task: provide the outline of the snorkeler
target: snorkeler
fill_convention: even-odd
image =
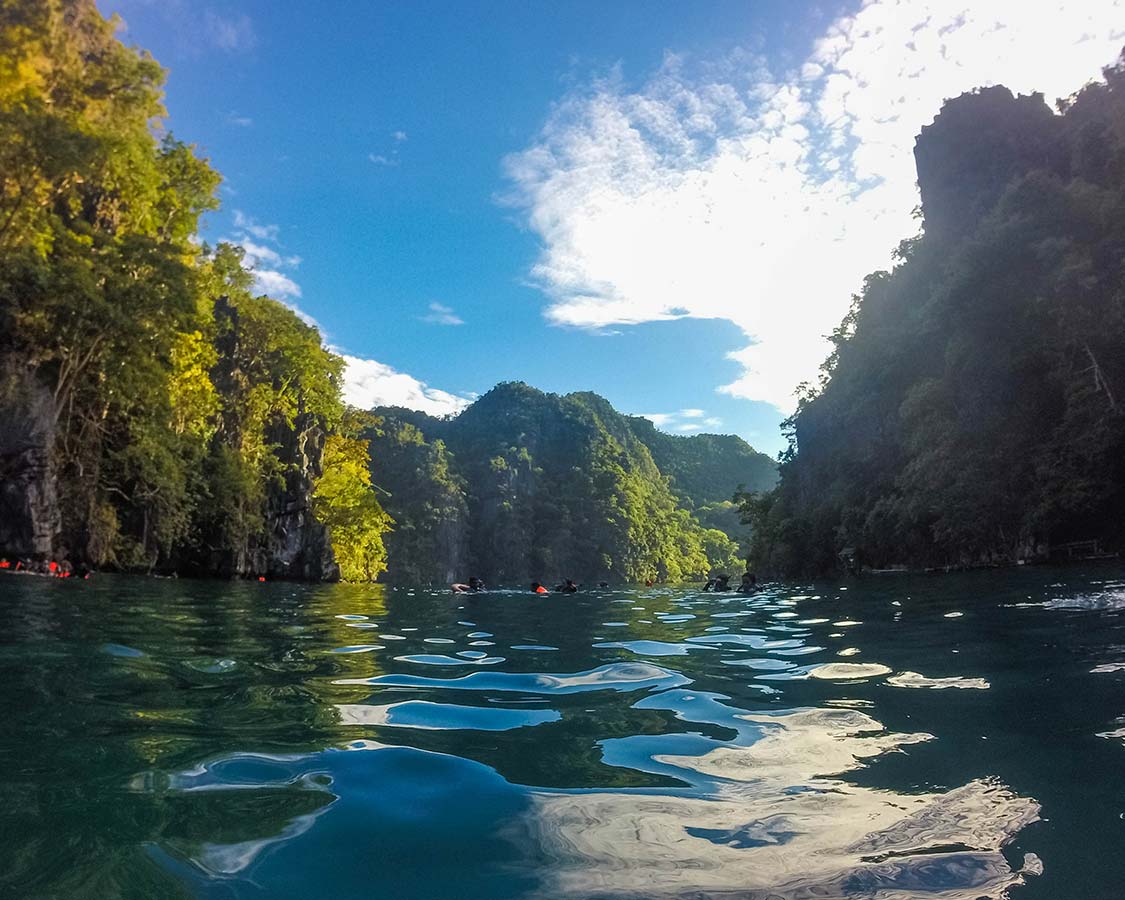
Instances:
[[[548,593],[548,589],[538,582],[531,582],[530,589],[532,593],[540,594],[544,594]]]
[[[455,593],[459,593],[480,592],[485,590],[484,583],[474,576],[472,576],[468,579],[468,583],[455,583],[451,585],[451,590]]]
[[[554,589],[555,592],[564,593],[575,593],[579,589],[576,583],[570,579],[565,579],[564,583],[557,585]]]
[[[703,589],[704,592],[718,592],[730,590],[729,585],[729,576],[721,573],[708,580]]]
[[[756,575],[748,571],[743,573],[739,587],[737,589],[738,592],[744,594],[751,594],[756,592],[758,588]]]

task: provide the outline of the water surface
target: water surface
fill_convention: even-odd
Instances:
[[[706,898],[1117,898],[1125,813],[1125,585],[1120,569],[1018,571],[775,585],[750,598],[675,588],[625,589],[543,597],[514,592],[467,596],[399,588],[169,581],[104,577],[83,583],[0,576],[0,896],[39,898]]]

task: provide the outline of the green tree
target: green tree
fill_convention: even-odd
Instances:
[[[388,567],[383,535],[393,523],[380,505],[371,485],[367,441],[339,434],[328,435],[324,452],[323,473],[316,482],[313,493],[314,512],[328,530],[343,579],[349,581],[372,581]]]
[[[212,252],[196,240],[199,217],[217,206],[218,175],[193,147],[161,132],[163,70],[148,54],[124,46],[115,35],[119,22],[102,18],[92,0],[0,0],[0,402],[17,407],[21,395],[47,396],[45,419],[33,430],[45,436],[46,473],[34,472],[59,498],[63,524],[53,552],[125,569],[188,566],[208,572],[276,571],[319,578],[333,569],[330,543],[310,509],[314,481],[320,479],[317,507],[333,532],[348,577],[374,577],[384,564],[379,536],[388,524],[366,479],[366,443],[346,433],[340,391],[343,361],[323,346],[319,333],[279,302],[255,295],[239,249],[223,245]]]

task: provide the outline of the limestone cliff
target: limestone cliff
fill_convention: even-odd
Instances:
[[[8,372],[0,396],[0,491],[0,551],[14,556],[54,556],[57,552],[61,521],[51,457],[55,433],[55,405],[51,392],[33,377],[20,372]]]
[[[314,416],[300,416],[292,429],[283,423],[274,426],[270,438],[284,467],[283,483],[272,485],[268,496],[266,542],[255,553],[253,572],[265,572],[272,577],[314,581],[339,581],[340,575],[325,526],[314,518],[311,507],[311,497],[314,481],[321,474],[326,433]]]

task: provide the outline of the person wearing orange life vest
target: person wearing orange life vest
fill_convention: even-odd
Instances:
[[[538,582],[531,582],[530,588],[533,593],[540,594],[544,594],[548,593],[548,589]]]

